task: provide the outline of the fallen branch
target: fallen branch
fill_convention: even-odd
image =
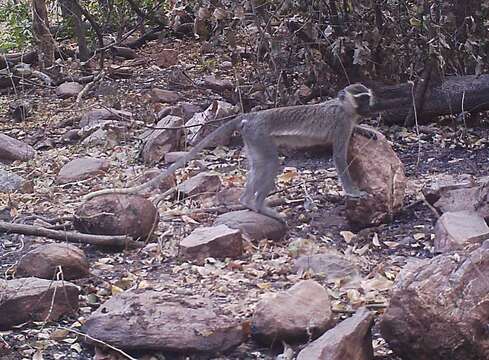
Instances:
[[[122,235],[120,236],[94,235],[48,229],[43,227],[23,224],[18,224],[0,221],[0,233],[11,233],[45,237],[57,240],[78,243],[82,243],[99,246],[107,247],[130,248],[140,248],[144,246],[144,244],[140,242],[134,241],[131,237]]]

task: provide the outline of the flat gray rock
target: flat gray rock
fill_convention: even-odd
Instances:
[[[224,224],[231,228],[238,229],[243,233],[255,240],[267,239],[276,240],[280,240],[285,234],[287,229],[286,225],[270,217],[248,210],[241,210],[227,213],[221,215],[216,218],[214,225]]]
[[[84,326],[84,331],[93,338],[106,342],[118,348],[128,351],[164,351],[189,354],[194,353],[221,353],[239,345],[245,338],[241,323],[231,317],[223,314],[210,300],[199,297],[174,296],[156,291],[139,289],[127,291],[113,297],[97,309],[87,320]],[[90,342],[88,338],[84,340]]]

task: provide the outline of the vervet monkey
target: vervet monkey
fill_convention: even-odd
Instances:
[[[279,168],[278,146],[284,146],[290,148],[302,148],[316,146],[332,145],[334,163],[342,186],[347,196],[360,197],[366,194],[354,186],[348,169],[347,156],[348,145],[353,131],[358,131],[370,137],[376,137],[375,132],[358,125],[362,115],[366,114],[374,104],[374,95],[370,89],[361,84],[354,84],[348,86],[339,92],[336,98],[319,104],[284,107],[239,115],[216,129],[199,143],[186,155],[171,165],[159,175],[146,183],[128,188],[99,190],[86,195],[85,200],[102,194],[115,193],[133,194],[145,189],[158,186],[161,181],[194,158],[203,150],[224,134],[239,130],[246,146],[249,168],[245,189],[240,199],[241,204],[252,210],[283,222],[282,217],[274,210],[265,204],[265,199],[275,187],[275,181]]]

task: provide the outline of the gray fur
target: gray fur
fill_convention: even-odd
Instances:
[[[347,161],[347,151],[351,135],[361,118],[361,113],[373,104],[374,97],[371,90],[360,84],[355,84],[347,87],[340,92],[337,98],[319,104],[276,108],[252,113],[242,114],[224,124],[215,130],[194,147],[188,154],[171,165],[159,175],[146,183],[134,187],[122,189],[107,189],[93,192],[85,196],[85,200],[102,194],[117,193],[134,194],[148,188],[153,188],[159,185],[163,179],[167,177],[193,159],[205,148],[213,144],[221,135],[239,129],[247,149],[247,155],[249,162],[249,169],[245,189],[240,200],[243,205],[252,210],[277,219],[283,221],[280,215],[265,204],[265,199],[275,186],[275,179],[279,170],[278,151],[278,146],[301,148],[319,145],[333,145],[333,158],[342,187],[348,196],[359,197],[365,194],[354,186],[349,173]],[[362,133],[369,131],[365,128],[361,128]]]

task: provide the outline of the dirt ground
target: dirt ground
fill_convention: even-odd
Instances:
[[[410,257],[428,258],[433,256],[433,227],[436,216],[419,197],[420,190],[440,174],[470,174],[478,177],[489,175],[489,129],[485,127],[464,129],[461,124],[448,120],[433,126],[424,126],[419,131],[397,127],[384,127],[373,120],[369,122],[386,135],[404,164],[409,183],[404,209],[396,216],[392,223],[366,229],[353,229],[345,220],[344,203],[330,157],[325,151],[293,152],[283,157],[283,167],[298,172],[293,178],[279,178],[277,195],[291,200],[304,198],[308,200],[282,206],[279,210],[286,216],[289,228],[287,236],[279,242],[265,241],[248,245],[241,259],[228,262],[216,260],[201,267],[182,261],[178,256],[178,242],[198,226],[211,223],[216,214],[210,213],[192,214],[190,210],[208,206],[207,200],[168,200],[159,207],[161,218],[155,244],[141,251],[111,252],[82,245],[90,260],[92,277],[74,282],[81,287],[81,308],[77,317],[68,317],[54,324],[27,324],[11,331],[0,332],[0,344],[5,341],[13,349],[4,359],[20,359],[42,354],[42,359],[90,359],[93,355],[93,349],[86,347],[76,334],[68,333],[57,339],[61,326],[78,328],[91,313],[114,293],[114,286],[123,289],[148,284],[163,291],[184,295],[197,294],[211,298],[226,311],[243,320],[250,320],[255,304],[265,292],[285,290],[300,279],[291,269],[297,244],[314,253],[335,250],[361,260],[361,270],[366,279],[382,279],[382,283],[368,295],[348,293],[316,276],[315,280],[327,287],[334,296],[334,308],[338,319],[344,318],[360,306],[367,305],[380,315],[388,302],[389,289],[398,271]],[[150,63],[135,66],[133,78],[118,80],[105,79],[91,96],[78,108],[69,100],[57,99],[53,89],[41,87],[19,89],[16,94],[0,97],[0,129],[6,134],[33,143],[40,139],[51,139],[53,146],[41,147],[35,159],[26,163],[14,163],[6,168],[34,182],[34,194],[0,194],[1,219],[21,219],[33,214],[53,217],[71,215],[81,202],[81,196],[96,188],[125,185],[145,168],[137,159],[140,143],[137,138],[145,129],[144,125],[152,122],[151,114],[160,107],[150,103],[147,90],[154,86],[167,87],[171,73],[151,67],[151,60],[159,51],[159,47],[173,47],[181,50],[180,59],[186,59],[184,67],[191,78],[196,79],[204,73],[218,72],[233,79],[233,72],[207,68],[195,53],[198,43],[182,44],[165,43],[146,46],[139,54]],[[61,145],[56,142],[71,126],[66,120],[74,117],[98,104],[112,106],[116,103],[134,114],[136,119],[123,143],[115,148],[101,147],[88,148],[78,145]],[[106,175],[62,187],[54,183],[57,172],[67,161],[80,156],[95,156],[109,159],[113,165]],[[225,186],[242,185],[246,173],[239,140],[229,151],[221,148],[209,152],[199,161],[209,168],[220,172]],[[47,239],[1,234],[0,239],[0,270],[4,278],[12,278],[12,268],[21,256],[33,245],[52,241]],[[211,359],[274,359],[277,353],[250,340],[229,354]],[[7,104],[20,97],[34,103],[34,114],[22,124],[12,122],[7,113]],[[199,87],[182,90],[188,102],[206,105],[217,95]],[[374,346],[377,359],[395,360],[374,326]],[[346,242],[343,231],[350,231],[356,234],[354,242]],[[179,178],[186,178],[193,172],[191,167],[179,173]],[[178,212],[188,214],[192,221],[188,217],[174,215]],[[216,54],[216,62],[225,55]]]

